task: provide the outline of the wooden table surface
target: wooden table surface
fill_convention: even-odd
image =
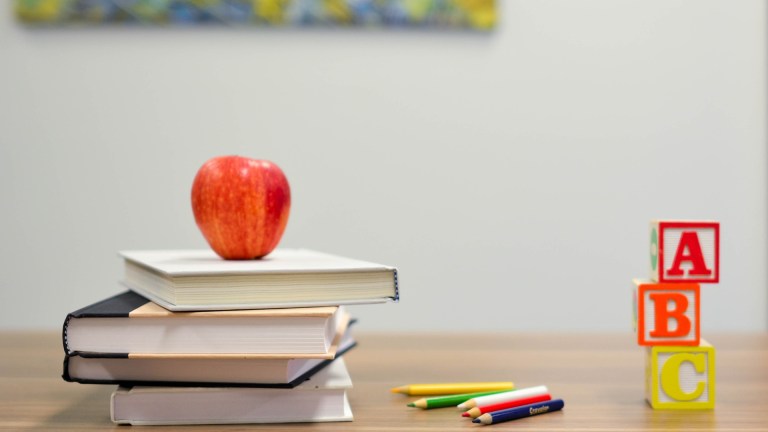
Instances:
[[[460,411],[451,408],[425,411],[405,407],[406,403],[417,398],[389,393],[391,387],[418,382],[484,381],[512,380],[519,386],[547,385],[554,396],[565,399],[564,411],[486,427],[490,430],[539,431],[687,431],[713,430],[732,431],[768,431],[768,333],[750,334],[720,334],[706,338],[717,348],[717,403],[714,411],[654,411],[644,401],[644,359],[642,350],[632,342],[632,334],[504,334],[477,336],[470,334],[379,334],[357,332],[359,347],[345,356],[355,387],[349,393],[355,420],[350,423],[263,425],[133,427],[142,430],[265,430],[394,431],[445,431],[484,428],[460,417]],[[63,356],[59,334],[50,333],[7,333],[0,333],[0,430],[128,430],[126,426],[115,426],[109,420],[109,397],[113,386],[69,384],[60,379]]]

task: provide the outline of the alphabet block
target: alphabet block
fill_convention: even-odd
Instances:
[[[632,327],[634,332],[637,333],[638,319],[638,288],[637,283],[634,283],[632,291]]]
[[[700,345],[695,347],[677,347],[655,346],[646,348],[646,401],[655,409],[692,410],[714,409],[715,404],[715,349],[703,339]]]
[[[651,283],[635,279],[635,301],[637,305],[637,344],[643,346],[659,345],[668,346],[698,346],[700,341],[700,285],[695,283]]]
[[[715,283],[719,282],[719,222],[709,221],[651,221],[651,280],[658,282],[684,282]]]

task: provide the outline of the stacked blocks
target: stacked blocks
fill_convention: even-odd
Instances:
[[[646,400],[655,409],[713,409],[715,400],[715,349],[700,337],[700,283],[717,283],[719,279],[719,223],[708,221],[652,221],[651,226],[651,281],[634,280],[633,300],[635,324],[638,345],[646,347]]]

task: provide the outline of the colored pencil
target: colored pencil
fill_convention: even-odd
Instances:
[[[458,404],[473,398],[503,392],[508,390],[496,390],[485,392],[469,393],[454,395],[425,398],[420,399],[406,405],[406,406],[426,409],[440,408],[447,407],[454,407]]]
[[[487,405],[525,398],[537,395],[550,393],[545,385],[521,389],[471,399],[457,406],[458,409],[467,410],[478,406]]]
[[[484,414],[472,420],[473,423],[487,425],[514,420],[560,410],[564,407],[564,402],[561,398],[549,401],[541,402],[489,413]]]
[[[390,389],[394,393],[400,393],[408,395],[424,396],[433,395],[447,395],[469,393],[502,390],[513,390],[515,385],[511,382],[466,382],[464,383],[421,384],[408,385]]]
[[[469,417],[473,419],[478,417],[483,414],[530,404],[540,402],[551,400],[551,394],[543,394],[521,399],[503,402],[495,404],[480,406],[471,409],[463,413],[461,417]]]

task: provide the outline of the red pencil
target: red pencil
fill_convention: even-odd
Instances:
[[[547,394],[533,396],[528,398],[504,402],[483,406],[475,407],[463,413],[461,417],[469,417],[473,419],[478,417],[482,414],[505,409],[512,408],[529,404],[551,400],[551,396],[548,392]]]

